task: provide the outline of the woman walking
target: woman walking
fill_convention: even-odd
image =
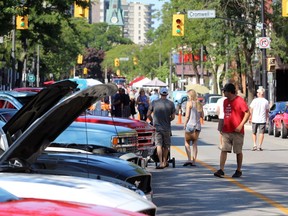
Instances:
[[[140,120],[146,121],[147,119],[147,115],[149,104],[149,98],[145,93],[145,91],[142,87],[139,92],[139,95],[137,99],[137,103],[138,109],[140,116]]]
[[[197,143],[198,139],[201,129],[200,118],[203,118],[204,115],[203,110],[202,104],[198,101],[196,91],[192,89],[191,89],[187,91],[189,99],[189,100],[186,105],[186,112],[184,125],[185,135],[184,139],[185,143],[185,148],[187,156],[188,161],[184,163],[183,166],[195,166],[196,158],[197,160],[198,148]],[[193,152],[193,156],[191,159],[191,151],[190,144],[192,142]]]

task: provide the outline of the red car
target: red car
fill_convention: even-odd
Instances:
[[[106,124],[129,127],[136,130],[138,134],[138,150],[143,154],[141,155],[145,158],[153,153],[154,137],[155,131],[155,127],[144,121],[126,118],[109,117],[103,116],[84,115],[79,117],[74,121],[83,122],[98,123],[102,124]]]
[[[288,104],[287,102],[285,110],[282,112],[280,112],[277,114],[276,115],[272,121],[273,121],[274,126],[273,131],[274,129],[274,135],[275,137],[279,137],[281,134],[281,138],[286,138],[288,135]]]
[[[20,198],[12,194],[7,191],[0,188],[0,197],[1,195],[0,204],[0,209],[1,215],[26,216],[36,215],[47,216],[64,216],[68,215],[87,216],[93,215],[94,216],[110,215],[111,216],[140,216],[144,214],[142,214],[128,211],[114,208],[99,206],[95,205],[81,204],[70,202],[54,200],[39,199],[31,198]]]

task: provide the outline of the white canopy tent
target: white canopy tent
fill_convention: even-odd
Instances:
[[[135,88],[142,88],[144,84],[145,84],[151,81],[149,78],[145,77],[145,78],[135,83],[133,83],[132,87]]]

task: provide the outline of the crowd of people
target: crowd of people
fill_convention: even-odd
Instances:
[[[223,97],[217,101],[217,109],[219,118],[218,129],[220,136],[219,144],[220,154],[220,169],[213,174],[218,177],[224,177],[224,169],[228,153],[234,152],[236,156],[237,167],[235,172],[232,177],[242,177],[242,167],[243,155],[242,151],[244,139],[244,126],[248,119],[252,126],[253,146],[252,151],[258,150],[262,151],[265,127],[268,116],[269,107],[268,102],[264,97],[265,89],[261,88],[257,89],[257,97],[248,105],[242,96],[237,94],[235,86],[231,83],[227,83],[222,89]],[[107,97],[101,101],[101,105],[97,104],[91,109],[104,111],[105,115],[110,115],[115,117],[134,118],[137,113],[140,120],[147,121],[156,128],[155,140],[156,152],[160,162],[156,169],[163,169],[168,166],[168,155],[171,144],[171,122],[175,117],[176,112],[174,103],[166,97],[169,93],[168,88],[164,87],[159,90],[145,91],[142,87],[138,90],[130,90],[129,92],[123,88],[119,88],[117,93],[111,97],[110,101]],[[197,143],[201,130],[201,118],[203,119],[203,105],[198,101],[197,92],[192,89],[187,90],[188,99],[186,106],[186,112],[184,124],[184,143],[187,159],[183,166],[196,166],[198,150]],[[259,131],[258,140],[257,144],[257,132]]]

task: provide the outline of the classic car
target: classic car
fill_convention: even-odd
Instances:
[[[269,135],[273,135],[274,133],[274,127],[273,120],[277,113],[278,114],[279,112],[283,112],[285,108],[287,103],[288,103],[288,101],[279,101],[277,102],[276,102],[270,107],[268,115],[268,124],[267,129],[268,127],[268,133]]]
[[[0,184],[2,189],[6,190],[20,198],[31,198],[53,200],[59,200],[67,202],[71,202],[80,204],[97,205],[129,211],[141,213],[148,215],[155,215],[156,207],[153,203],[142,197],[138,194],[124,187],[105,181],[93,179],[87,180],[87,178],[59,175],[51,175],[27,173],[20,173],[19,168],[17,173],[0,172]]]
[[[218,118],[217,107],[217,101],[223,96],[219,95],[205,95],[205,105],[203,107],[204,116],[204,120],[210,121],[215,118]]]
[[[9,91],[0,91],[0,108],[6,108],[15,109],[19,110],[22,106],[31,100],[37,93],[35,92],[27,92]]]
[[[0,189],[0,209],[1,215],[26,216],[33,216],[37,215],[46,216],[65,216],[69,215],[86,216],[90,215],[99,216],[105,215],[114,216],[140,216],[145,214],[136,213],[119,209],[106,207],[102,206],[96,205],[81,204],[73,202],[67,202],[56,200],[39,199],[31,198],[20,198],[1,188]]]
[[[80,147],[80,149],[85,149],[85,146],[89,145],[89,149],[91,149],[91,152],[101,154],[107,154],[104,149],[113,149],[117,152],[124,153],[133,153],[136,151],[138,143],[137,138],[137,132],[133,129],[125,127],[120,126],[116,126],[105,124],[101,124],[82,122],[74,122],[69,126],[52,142],[54,147],[56,144],[65,146],[68,144],[72,144],[76,147]],[[119,154],[120,157],[122,154]]]
[[[154,141],[155,127],[154,127],[145,121],[138,120],[134,119],[125,118],[111,117],[100,116],[86,115],[81,115],[74,121],[79,122],[85,122],[96,123],[113,125],[118,126],[123,126],[128,127],[137,131],[138,137],[138,144],[137,151],[139,151],[141,155],[145,158],[150,155],[154,145]]]
[[[22,172],[30,172],[27,178],[35,179],[40,178],[39,182],[45,181],[41,178],[55,178],[43,175],[37,175],[33,174],[33,168],[30,164],[34,164],[39,156],[44,153],[44,149],[54,140],[82,113],[99,99],[109,95],[115,94],[117,87],[111,84],[94,86],[75,93],[60,100],[56,105],[52,106],[50,100],[45,100],[40,97],[39,100],[43,100],[42,106],[33,107],[33,101],[31,101],[23,107],[2,127],[2,138],[1,147],[4,151],[0,158],[0,169],[1,167],[0,179],[6,178],[9,172],[13,172],[14,180],[20,179]],[[141,212],[148,212],[149,215],[154,215],[157,207],[152,203],[148,201],[135,192],[108,182],[101,184],[96,183],[94,179],[90,179],[89,183],[94,184],[93,188],[97,186],[99,191],[103,187],[103,193],[105,192],[103,184],[108,184],[113,188],[106,192],[108,197],[110,191],[116,192],[118,197],[106,200],[106,205],[113,207],[118,204],[114,200],[120,201],[118,208]],[[72,190],[70,186],[76,183],[70,183],[74,177],[68,176],[60,176],[53,183],[53,185],[62,184],[69,181],[69,190]],[[33,185],[27,193],[34,193],[41,194],[38,189],[32,191]],[[84,187],[87,178],[81,178],[81,183]],[[107,198],[104,195],[98,194],[98,200]],[[125,198],[127,193],[130,200],[134,200],[135,205]],[[74,199],[76,192],[71,194],[68,199]],[[119,187],[125,191],[122,193],[118,190],[112,187]],[[81,197],[90,197],[90,194],[80,194]],[[56,196],[54,191],[54,196],[60,198],[63,193],[60,193]],[[7,185],[11,186],[16,184],[8,181]],[[88,198],[96,204],[97,199]],[[82,159],[85,159],[86,154],[82,154]],[[42,91],[38,93],[41,96]],[[22,188],[28,188],[23,185]],[[44,191],[47,192],[47,186]],[[63,182],[59,181],[63,178]],[[1,180],[1,185],[4,185]],[[45,112],[42,110],[49,110]],[[91,188],[88,190],[92,192]]]
[[[280,111],[279,113],[275,114],[277,115],[273,118],[272,123],[273,121],[273,126],[274,136],[277,137],[281,136],[281,138],[286,138],[288,134],[288,101],[286,104],[286,109],[285,107],[284,111]]]

